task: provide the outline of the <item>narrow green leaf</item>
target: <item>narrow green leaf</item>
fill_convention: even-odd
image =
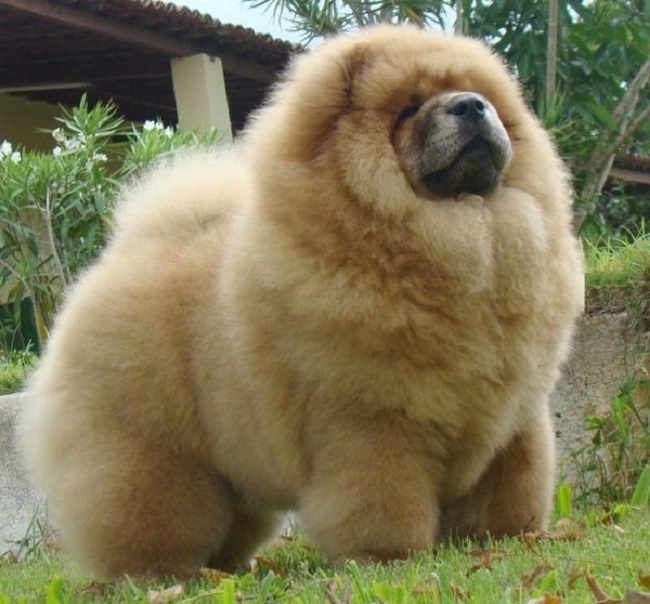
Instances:
[[[650,505],[650,464],[645,467],[640,476],[631,499],[631,505],[636,506],[646,506]]]

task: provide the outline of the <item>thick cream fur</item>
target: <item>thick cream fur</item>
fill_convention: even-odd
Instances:
[[[255,117],[238,147],[230,153],[181,157],[165,165],[125,193],[113,239],[101,259],[71,290],[32,385],[32,398],[22,417],[22,447],[31,471],[48,498],[50,509],[70,554],[97,575],[194,573],[202,564],[225,566],[243,563],[275,527],[278,511],[298,510],[308,534],[329,554],[383,559],[407,554],[449,534],[512,534],[545,526],[551,504],[554,472],[553,436],[547,404],[582,304],[581,266],[570,224],[570,195],[566,174],[546,133],[529,113],[504,65],[476,40],[437,37],[416,29],[379,27],[350,38],[340,37],[297,59],[267,105]],[[498,189],[488,196],[433,201],[418,197],[403,175],[390,132],[396,115],[414,95],[423,98],[453,90],[479,92],[493,103],[511,138],[514,154]]]

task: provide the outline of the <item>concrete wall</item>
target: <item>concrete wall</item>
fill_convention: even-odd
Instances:
[[[24,470],[18,460],[15,447],[15,422],[17,413],[23,401],[23,395],[19,394],[0,397],[0,555],[7,550],[18,551],[19,543],[26,535],[31,522],[35,515],[42,512],[44,505],[31,486]]]
[[[0,94],[0,142],[7,140],[13,144],[14,148],[18,145],[29,150],[40,150],[47,151],[53,149],[55,143],[50,134],[37,132],[39,128],[53,129],[58,126],[55,118],[61,114],[58,106],[42,102],[37,102],[21,97],[5,94]]]
[[[198,54],[192,56],[172,59],[171,63],[174,93],[176,102],[179,124],[179,128],[184,131],[195,130],[203,133],[213,126],[222,136],[223,141],[232,142],[232,131],[222,63],[218,57],[211,57],[205,54]]]
[[[585,316],[580,322],[575,337],[572,357],[564,369],[562,378],[551,398],[551,404],[558,442],[558,455],[562,456],[590,442],[591,435],[584,430],[584,419],[589,416],[603,415],[609,410],[612,397],[616,392],[617,386],[638,370],[648,359],[641,349],[639,335],[627,329],[628,319],[626,313]]]

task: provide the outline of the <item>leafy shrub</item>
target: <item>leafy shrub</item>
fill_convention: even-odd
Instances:
[[[77,273],[94,261],[105,244],[110,230],[112,213],[120,184],[157,159],[179,148],[215,144],[218,135],[213,130],[201,139],[192,133],[181,133],[158,122],[148,121],[140,129],[128,124],[118,115],[114,106],[98,104],[90,108],[85,97],[76,108],[62,110],[59,127],[51,131],[55,145],[50,153],[15,150],[6,140],[0,147],[0,297],[6,302],[15,329],[25,322],[24,312],[33,312],[36,328],[35,348],[46,335],[63,291]],[[16,336],[5,322],[3,348],[11,348]],[[31,311],[26,311],[25,300],[32,300]]]

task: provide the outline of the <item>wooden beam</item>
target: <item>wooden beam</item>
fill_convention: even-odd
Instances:
[[[161,55],[154,55],[143,58],[138,56],[130,57],[126,60],[120,57],[110,59],[105,57],[90,60],[86,59],[76,62],[56,60],[46,64],[30,62],[28,66],[21,62],[19,57],[7,58],[0,67],[0,80],[2,87],[21,86],[36,86],[53,82],[77,82],[82,81],[99,82],[116,80],[168,78],[171,82],[171,70],[169,58]],[[12,75],[5,75],[5,70]]]
[[[170,57],[180,57],[203,53],[216,55],[223,61],[224,69],[259,81],[270,82],[275,81],[275,74],[272,70],[265,68],[254,62],[219,52],[208,44],[204,46],[184,41],[168,35],[158,33],[142,28],[113,21],[107,18],[68,7],[46,0],[0,0],[0,6],[6,6],[70,28],[80,29],[125,43],[158,51]]]
[[[153,101],[151,95],[144,95],[141,93],[135,93],[131,91],[124,93],[113,90],[99,88],[92,91],[93,96],[103,99],[105,102],[114,101],[117,105],[124,103],[132,107],[136,106],[149,111],[161,111],[176,115],[177,109],[174,100],[173,95],[169,96],[169,103],[164,103],[162,99],[158,101]]]
[[[626,182],[650,185],[650,173],[616,167],[612,167],[609,172],[609,178],[614,178],[626,181]]]

